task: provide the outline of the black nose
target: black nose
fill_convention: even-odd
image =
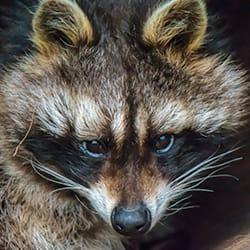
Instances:
[[[143,206],[138,207],[133,209],[127,209],[123,207],[119,206],[112,211],[111,220],[113,228],[119,233],[123,235],[130,236],[132,236],[140,234],[147,232],[150,227],[151,223],[151,215],[149,210]]]

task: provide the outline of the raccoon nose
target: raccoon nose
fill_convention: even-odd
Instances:
[[[112,211],[111,220],[112,225],[115,230],[119,233],[123,235],[130,236],[132,236],[145,233],[149,230],[151,223],[151,214],[149,210],[146,207],[142,206],[132,209],[127,209],[123,207],[119,206]]]

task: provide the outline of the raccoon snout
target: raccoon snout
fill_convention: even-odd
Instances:
[[[128,209],[121,206],[118,206],[113,209],[111,216],[111,222],[114,229],[115,230],[119,233],[123,235],[130,236],[132,236],[146,233],[149,229],[151,225],[151,214],[149,210],[145,206],[141,205],[137,207],[132,209]]]

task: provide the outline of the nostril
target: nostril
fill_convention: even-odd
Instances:
[[[116,227],[117,225],[117,229],[119,229],[121,231],[124,229],[121,225],[117,224]]]
[[[141,234],[146,232],[150,228],[151,222],[151,216],[150,212],[145,206],[141,206],[134,209],[127,209],[123,207],[119,206],[113,210],[111,217],[111,222],[114,229],[119,233],[124,235],[128,235]]]
[[[139,231],[143,228],[144,225],[140,225],[136,227],[136,230]]]

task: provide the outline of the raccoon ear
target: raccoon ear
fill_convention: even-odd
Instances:
[[[172,1],[167,1],[159,6],[153,11],[151,15],[146,21],[143,28],[143,41],[147,44],[153,47],[161,50],[172,49],[186,53],[192,52],[198,49],[201,45],[205,37],[206,30],[207,26],[207,14],[205,5],[202,0],[170,0]]]
[[[34,16],[33,21],[33,34],[32,39],[38,50],[43,53],[49,54],[63,48],[71,48],[80,46],[82,44],[89,44],[93,42],[94,38],[94,34],[93,29],[90,22],[87,17],[80,8],[75,1],[65,0],[42,0]]]

